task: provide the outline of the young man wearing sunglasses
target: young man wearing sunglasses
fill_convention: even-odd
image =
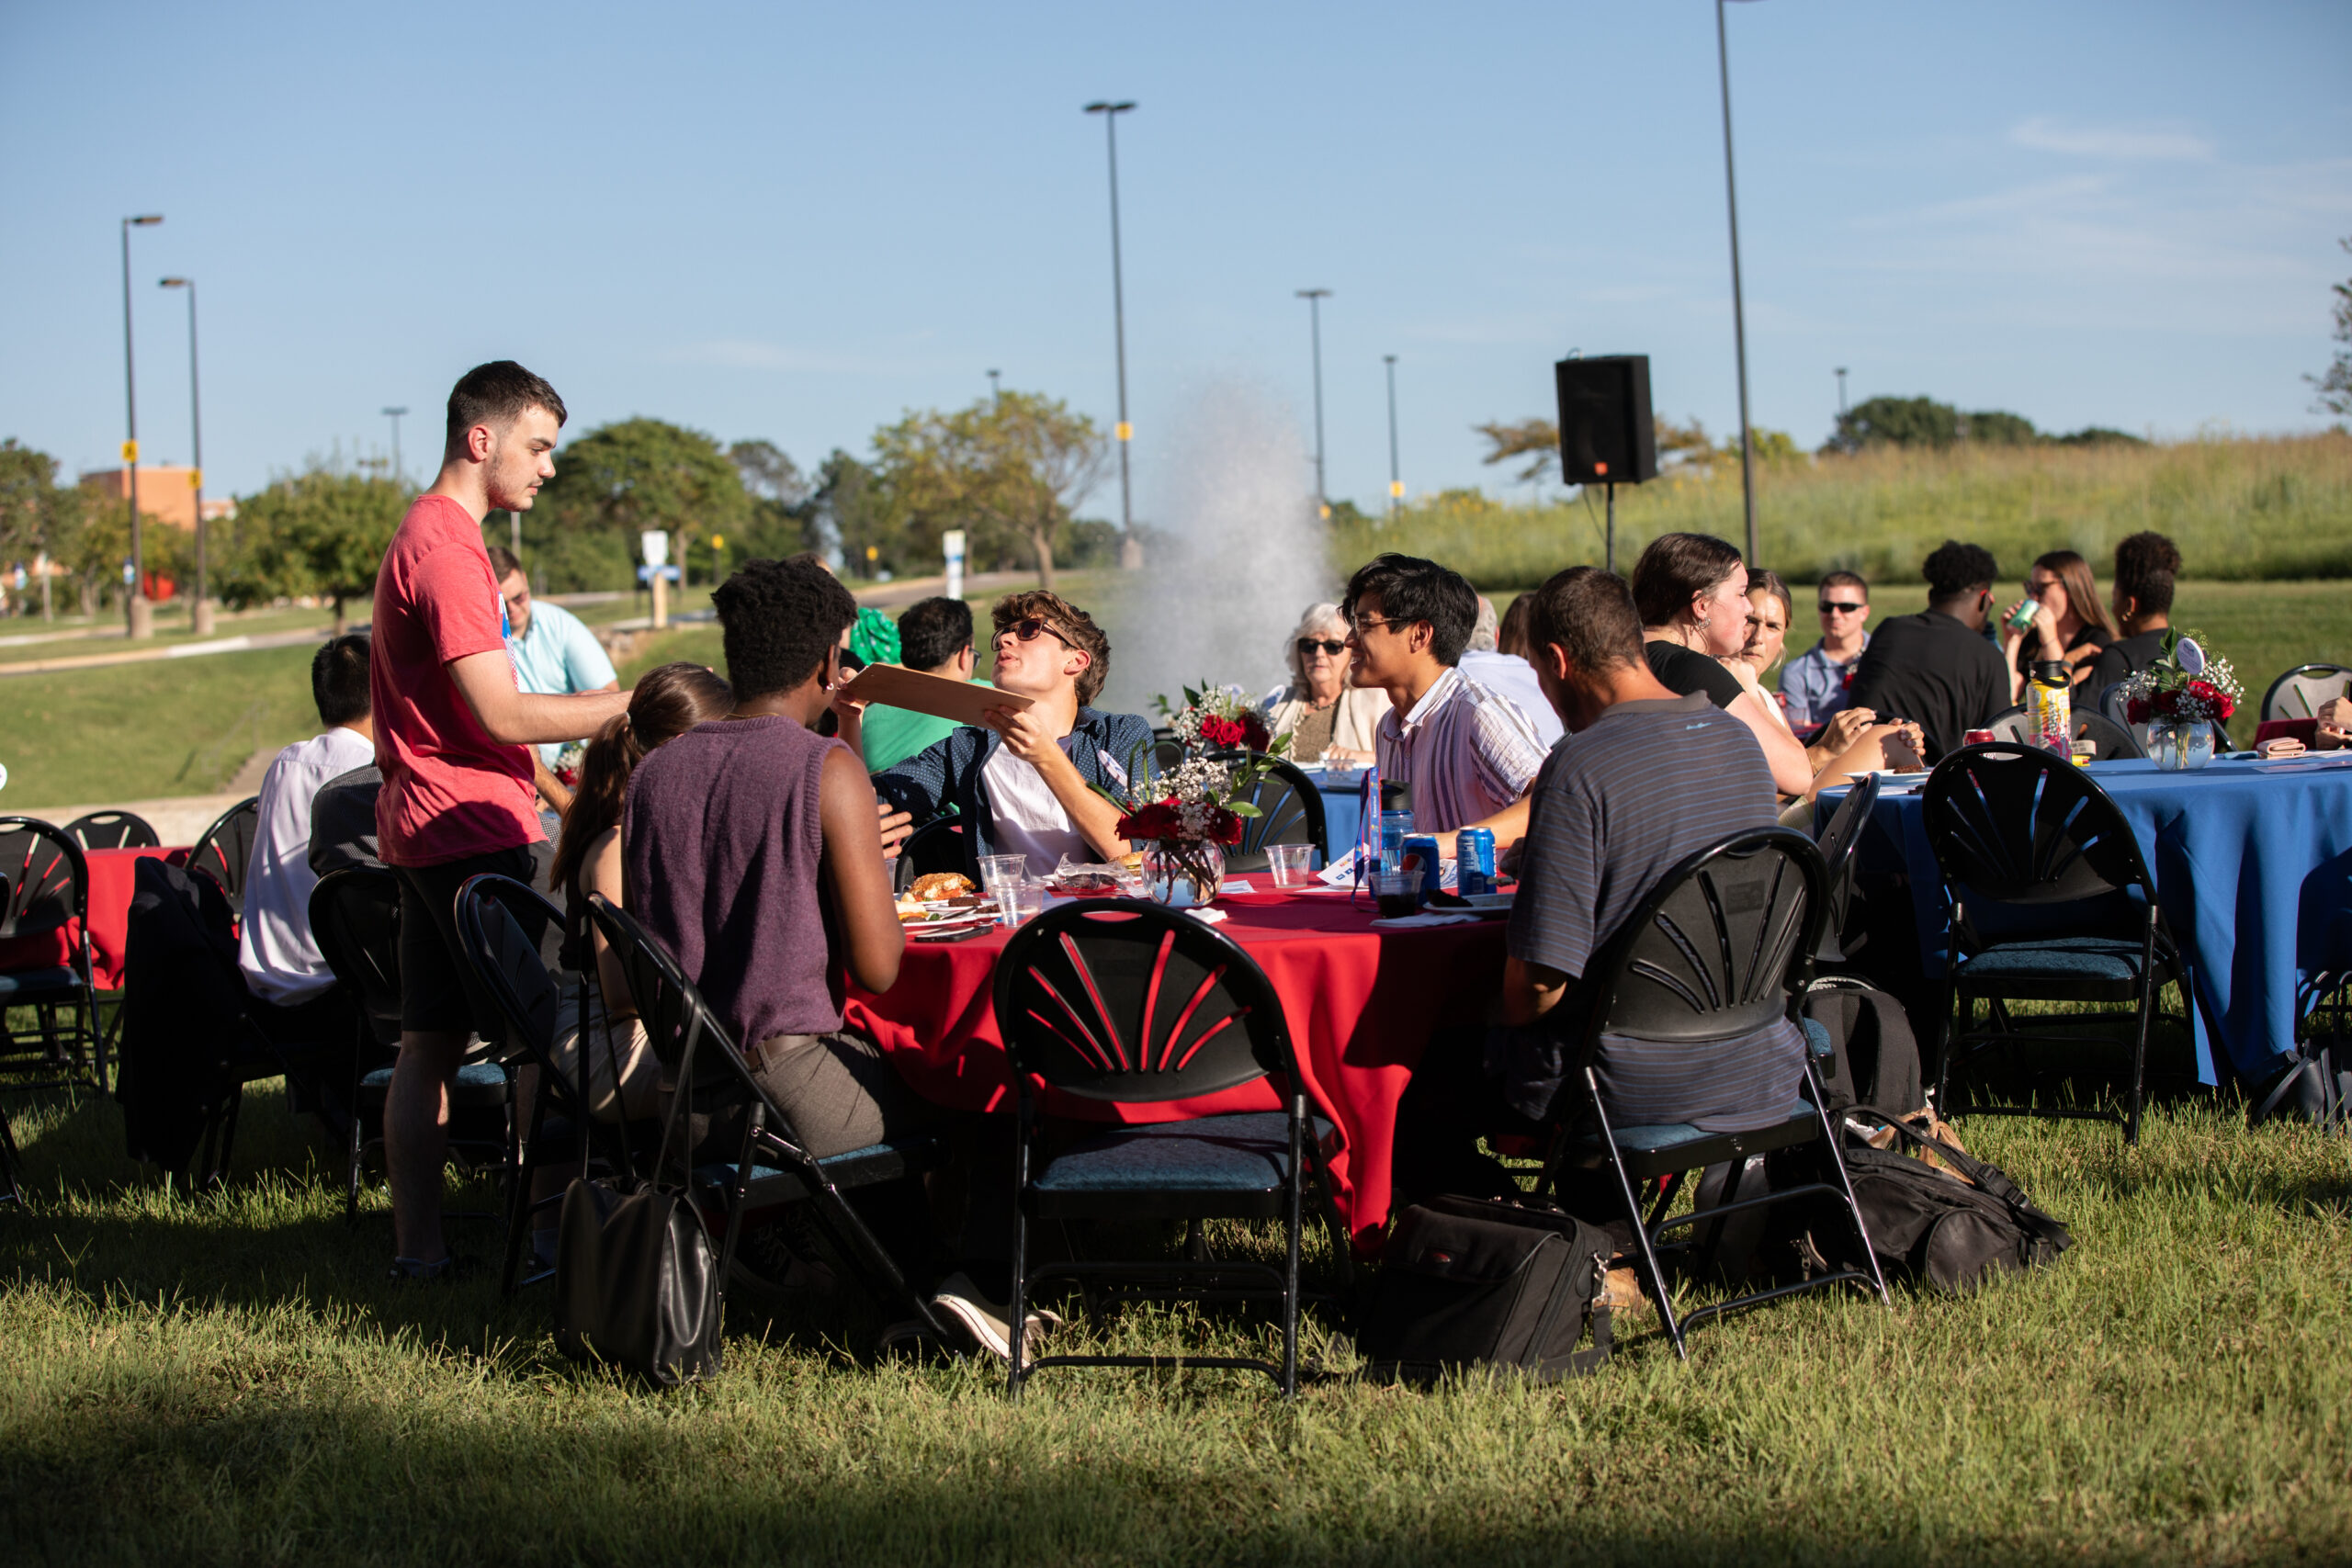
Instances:
[[[1124,795],[1150,771],[1151,728],[1140,715],[1100,713],[1089,705],[1107,680],[1111,645],[1092,618],[1055,593],[1040,590],[1006,596],[992,608],[995,687],[1031,699],[1027,705],[989,708],[985,727],[966,727],[873,777],[877,796],[922,822],[953,808],[965,824],[966,874],[977,881],[981,856],[1023,853],[1032,875],[1051,872],[1060,862],[1104,862],[1125,856],[1131,846],[1115,831],[1120,811],[1095,786]],[[862,745],[862,705],[838,702],[842,739],[854,747]]]
[[[1781,675],[1781,693],[1790,727],[1799,732],[1819,726],[1849,705],[1848,688],[1871,637],[1865,628],[1870,614],[1868,584],[1858,574],[1840,570],[1825,575],[1818,587],[1817,604],[1822,637],[1810,650],[1789,660]]]

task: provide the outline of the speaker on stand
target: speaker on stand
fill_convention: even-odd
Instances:
[[[1555,364],[1563,482],[1603,486],[1606,501],[1606,569],[1614,572],[1614,486],[1619,483],[1638,484],[1657,477],[1656,436],[1650,400],[1648,360],[1645,355],[1573,356]]]

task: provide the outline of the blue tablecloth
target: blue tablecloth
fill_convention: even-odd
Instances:
[[[1363,792],[1369,770],[1357,770],[1335,780],[1319,768],[1303,770],[1318,789],[1324,807],[1328,845],[1330,858],[1335,863],[1354,846],[1363,818]]]
[[[2198,1067],[2202,1082],[2216,1082],[2210,1042],[2215,1038],[2241,1077],[2256,1081],[2278,1068],[2281,1054],[2292,1050],[2295,1020],[2313,974],[2352,965],[2352,766],[2278,766],[2227,758],[2194,773],[2162,773],[2146,761],[2092,762],[2086,771],[2115,802],[2137,838],[2170,929],[2188,949],[2195,972]],[[1913,789],[1881,796],[1862,844],[1860,872],[1900,870],[1908,874],[1926,974],[1942,976],[1950,936],[1939,872],[1925,835],[1921,793]],[[1825,814],[1844,793],[1822,793]]]

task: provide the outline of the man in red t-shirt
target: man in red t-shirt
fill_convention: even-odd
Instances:
[[[386,551],[376,581],[370,674],[381,785],[376,808],[380,855],[401,881],[401,1040],[385,1112],[385,1145],[395,1225],[394,1278],[434,1278],[451,1264],[441,1233],[440,1200],[447,1140],[447,1092],[470,1033],[490,1021],[465,985],[454,922],[454,894],[469,876],[490,872],[529,883],[534,864],[529,845],[541,840],[529,745],[584,739],[627,708],[628,692],[548,695],[521,693],[504,644],[504,605],[480,531],[490,510],[526,511],[554,469],[552,453],[565,416],[564,404],[548,383],[512,361],[497,361],[469,370],[449,396],[444,462],[435,484],[413,502]]]

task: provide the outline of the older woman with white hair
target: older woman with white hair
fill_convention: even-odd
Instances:
[[[1349,685],[1348,626],[1336,605],[1326,601],[1308,606],[1285,645],[1284,657],[1291,677],[1289,686],[1268,701],[1268,726],[1275,737],[1291,736],[1290,756],[1302,766],[1315,766],[1329,750],[1360,762],[1371,762],[1378,724],[1391,705],[1386,693],[1379,688],[1353,688]]]

